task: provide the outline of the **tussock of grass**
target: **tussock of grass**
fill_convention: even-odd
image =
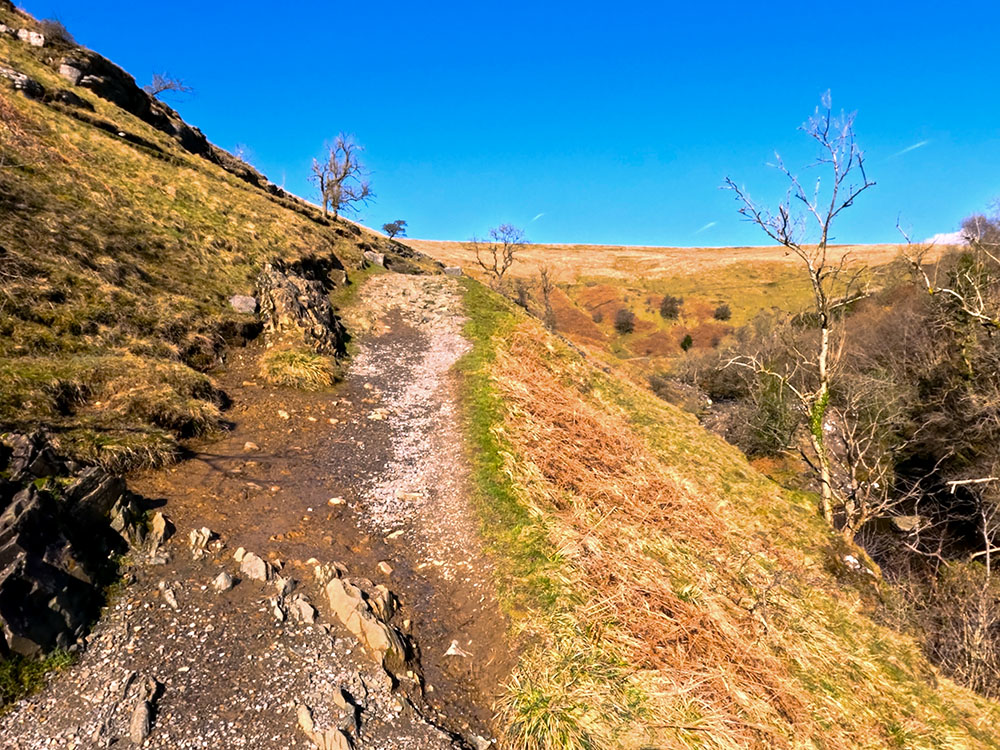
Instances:
[[[42,658],[33,658],[16,655],[0,659],[0,710],[35,692],[44,686],[46,674],[65,669],[75,661],[73,654],[60,650],[51,653]]]
[[[266,352],[260,359],[260,371],[265,380],[273,384],[309,390],[319,390],[331,386],[339,377],[335,366],[330,358],[307,350],[297,349],[273,349]]]
[[[503,600],[525,649],[497,713],[507,744],[519,748],[657,747],[662,748],[956,748],[997,746],[1000,706],[937,676],[911,638],[875,624],[865,613],[880,601],[876,580],[847,570],[842,559],[847,550],[815,514],[815,498],[786,492],[754,471],[738,451],[705,432],[694,419],[619,378],[593,368],[573,350],[473,282],[465,282],[473,350],[465,362],[465,400],[485,534],[498,557]]]

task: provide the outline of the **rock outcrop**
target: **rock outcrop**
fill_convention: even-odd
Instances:
[[[260,313],[268,343],[273,344],[279,341],[295,344],[303,344],[321,354],[339,355],[345,352],[346,332],[342,323],[334,313],[328,297],[329,290],[337,285],[332,276],[345,273],[338,260],[331,255],[329,259],[308,258],[294,263],[287,263],[276,259],[265,265],[258,279],[257,286]]]
[[[114,572],[108,557],[142,540],[141,512],[123,480],[95,467],[84,468],[60,458],[44,433],[0,435],[0,477],[0,520],[0,653],[13,652],[27,655],[59,648],[69,648],[83,635],[103,603],[102,587]]]

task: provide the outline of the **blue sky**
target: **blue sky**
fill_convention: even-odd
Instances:
[[[1000,196],[1000,105],[996,96],[1000,3],[840,2],[601,3],[537,2],[245,2],[22,0],[36,17],[59,17],[80,42],[104,54],[146,83],[153,72],[167,71],[195,87],[195,94],[168,101],[223,148],[248,145],[255,165],[292,192],[313,198],[307,178],[310,161],[338,131],[352,132],[363,145],[377,200],[357,217],[370,226],[403,217],[413,237],[462,240],[504,221],[523,226],[532,241],[689,246],[764,244],[764,235],[739,219],[732,195],[718,188],[728,174],[769,204],[783,196],[783,185],[767,165],[776,149],[789,164],[806,164],[815,154],[799,127],[829,88],[835,109],[857,110],[856,129],[877,186],[858,201],[835,230],[838,241],[895,242],[897,213],[917,238],[954,230],[962,218]]]

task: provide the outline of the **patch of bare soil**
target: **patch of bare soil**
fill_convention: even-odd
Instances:
[[[234,352],[221,381],[234,400],[232,432],[174,468],[133,476],[129,485],[169,516],[179,531],[152,555],[136,555],[131,580],[97,625],[78,664],[0,719],[0,748],[127,747],[138,714],[148,708],[151,731],[143,746],[163,748],[282,748],[314,746],[300,727],[301,706],[309,706],[316,729],[341,728],[359,748],[485,747],[492,734],[491,706],[516,657],[505,644],[506,625],[495,600],[490,564],[480,548],[476,523],[468,502],[467,472],[451,367],[466,350],[458,290],[453,279],[384,274],[366,282],[354,323],[367,327],[345,381],[330,393],[312,394],[265,386],[255,373],[259,351]],[[335,563],[365,590],[384,583],[400,600],[392,624],[410,638],[417,657],[398,686],[333,614],[313,574],[316,564]],[[241,570],[232,553],[241,546],[274,564],[275,580],[258,582]],[[188,532],[205,526],[219,536],[203,553],[189,549]],[[219,592],[212,584],[223,571],[234,577],[235,587]],[[317,618],[298,617],[296,601],[308,602]]]

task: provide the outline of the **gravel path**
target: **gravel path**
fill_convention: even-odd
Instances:
[[[461,297],[454,279],[386,274],[370,278],[361,291],[353,330],[365,329],[345,382],[331,395],[273,389],[256,383],[256,352],[234,352],[222,382],[234,400],[232,433],[176,467],[131,477],[129,485],[174,520],[179,530],[154,556],[135,555],[129,580],[87,640],[78,664],[51,680],[47,688],[0,717],[0,749],[129,747],[137,708],[150,701],[152,728],[143,748],[251,748],[262,750],[315,747],[299,726],[297,707],[309,705],[317,728],[344,728],[358,749],[474,747],[491,734],[491,706],[515,656],[504,644],[505,625],[495,600],[490,563],[482,552],[468,490],[453,365],[470,347],[462,337]],[[314,562],[337,563],[367,591],[379,580],[399,597],[393,623],[413,641],[426,689],[401,691],[333,615],[313,577]],[[295,620],[286,601],[282,615],[275,612],[278,587],[242,576],[232,552],[241,545],[272,562],[316,610],[316,622]],[[204,525],[222,537],[203,554],[191,553],[187,533]],[[234,588],[219,593],[210,584],[223,571],[237,579]],[[338,709],[343,690],[356,704]]]

